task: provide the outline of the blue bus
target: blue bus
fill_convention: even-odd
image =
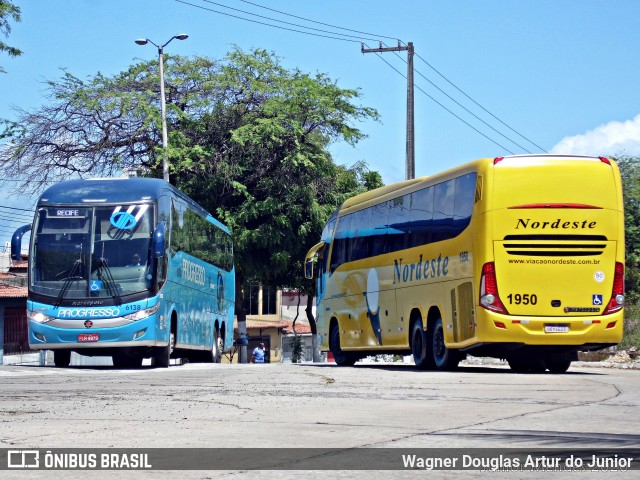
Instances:
[[[194,201],[163,180],[146,178],[70,180],[51,186],[39,198],[33,223],[17,230],[12,240],[12,256],[19,259],[22,235],[30,229],[27,314],[29,327],[29,346],[35,350],[52,350],[56,367],[68,367],[72,352],[88,356],[111,356],[116,368],[138,368],[146,357],[157,367],[168,367],[171,358],[185,358],[194,361],[220,362],[223,351],[232,347],[234,326],[235,274],[232,242],[229,230]]]

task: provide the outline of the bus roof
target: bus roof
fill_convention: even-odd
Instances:
[[[217,221],[214,217],[195,201],[173,186],[161,179],[151,178],[135,178],[101,178],[68,180],[53,185],[45,190],[41,195],[38,201],[38,206],[75,204],[92,205],[124,203],[151,202],[157,201],[161,195],[170,193],[188,203],[192,209],[205,217],[209,216],[218,224],[226,230],[226,226]]]
[[[96,179],[81,179],[64,181],[53,185],[45,190],[40,196],[39,204],[86,203],[117,203],[155,200],[167,189],[178,191],[173,187],[161,179],[145,178],[98,178]]]
[[[483,174],[487,170],[496,166],[517,166],[519,161],[523,164],[543,164],[558,161],[593,161],[611,164],[613,161],[603,157],[570,155],[544,154],[530,154],[526,155],[515,155],[491,158],[483,158],[459,165],[433,175],[420,177],[414,179],[401,181],[359,194],[346,200],[339,210],[339,217],[373,204],[395,198],[427,186],[439,183],[460,175],[474,171]]]

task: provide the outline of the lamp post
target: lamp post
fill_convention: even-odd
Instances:
[[[188,34],[180,34],[172,37],[165,43],[163,45],[159,45],[147,38],[134,40],[137,45],[144,45],[150,43],[158,48],[159,63],[160,81],[161,103],[162,129],[163,153],[163,179],[167,182],[169,182],[169,168],[167,156],[168,139],[167,136],[166,109],[164,81],[163,50],[173,39],[184,40],[188,38]]]

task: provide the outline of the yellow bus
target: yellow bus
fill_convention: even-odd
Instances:
[[[331,217],[323,230],[321,242],[310,249],[305,260],[306,278],[317,276],[317,323],[320,349],[331,352],[338,365],[352,365],[363,357],[382,353],[411,354],[418,368],[453,369],[466,354],[506,359],[512,370],[520,372],[536,371],[565,372],[580,351],[598,350],[619,343],[623,334],[624,272],[624,221],[621,178],[616,162],[603,157],[532,155],[481,159],[432,176],[408,180],[367,192],[347,200]]]

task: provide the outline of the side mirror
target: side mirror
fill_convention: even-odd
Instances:
[[[317,255],[307,259],[305,263],[305,278],[308,279],[313,279],[314,275],[313,266],[317,259]]]
[[[166,226],[165,222],[160,222],[156,227],[153,234],[153,250],[155,258],[159,258],[164,256],[165,248],[165,234]]]
[[[24,234],[33,227],[29,224],[21,226],[15,231],[12,237],[11,242],[11,260],[20,260],[21,256],[21,250],[22,238]]]

